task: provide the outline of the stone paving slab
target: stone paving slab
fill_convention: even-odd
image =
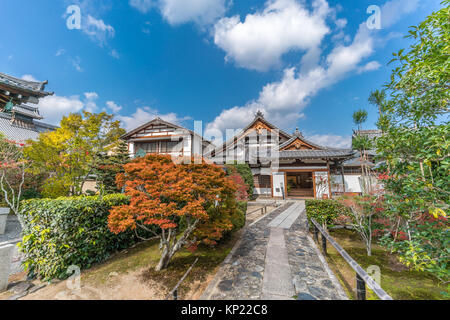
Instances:
[[[201,299],[220,300],[253,300],[292,299],[294,295],[300,300],[336,300],[347,299],[345,293],[337,280],[332,273],[316,245],[309,236],[303,200],[295,203],[290,203],[275,210],[256,223],[247,227],[244,231],[241,239],[224,262],[216,276],[202,295]],[[279,226],[282,225],[287,228],[271,227],[272,225]]]
[[[265,266],[265,259],[267,244],[269,240],[270,230],[267,225],[272,219],[289,208],[292,204],[288,203],[273,211],[263,218],[245,229],[240,240],[230,254],[225,260],[215,277],[200,298],[202,300],[261,300],[262,282]]]
[[[294,285],[293,287],[291,272],[285,242],[284,233],[282,228],[271,228],[269,240],[266,253],[265,268],[263,280],[262,295],[263,299],[279,299],[283,298],[284,300],[291,299],[295,294]]]

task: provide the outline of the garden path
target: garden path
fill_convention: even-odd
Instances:
[[[307,224],[304,201],[286,202],[286,204],[247,226],[243,233],[242,237],[222,265],[216,276],[202,295],[201,300],[287,300],[291,299],[308,300],[337,300],[348,299],[335,276],[329,268],[323,256],[309,235]]]

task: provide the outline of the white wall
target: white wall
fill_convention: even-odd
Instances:
[[[330,197],[330,193],[328,179],[328,172],[316,171],[315,173],[314,171],[314,176],[316,187],[316,198],[321,199],[322,199],[323,195],[327,194],[329,198]],[[319,182],[323,180],[322,184]]]
[[[283,197],[284,190],[285,186],[285,173],[283,172],[274,172],[273,175],[273,196],[276,197]],[[283,187],[283,191],[282,189]]]
[[[360,175],[344,175],[345,188],[345,192],[349,192],[360,193],[362,192],[359,180]],[[337,184],[342,185],[342,176],[340,175],[332,175],[331,178],[333,182]],[[338,190],[337,188],[333,188],[333,192],[341,192],[344,190]]]

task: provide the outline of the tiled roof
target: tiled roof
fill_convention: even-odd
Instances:
[[[354,154],[354,150],[345,149],[329,149],[325,150],[297,150],[279,151],[279,159],[308,159],[329,158],[346,158],[351,156]]]
[[[368,137],[370,139],[372,139],[377,138],[382,136],[382,131],[380,130],[354,130],[353,134],[353,138],[354,137],[359,134],[360,135]]]
[[[35,92],[44,93],[45,86],[47,83],[47,81],[40,82],[34,81],[29,81],[21,79],[8,75],[1,73],[0,74],[0,83],[13,87],[15,87],[19,89],[32,91]]]
[[[43,119],[43,117],[41,116],[37,107],[32,107],[27,105],[21,104],[23,105],[16,105],[13,107],[13,111],[18,114],[21,114],[27,117],[35,119]]]
[[[325,149],[327,148],[318,145],[304,138],[301,132],[297,128],[292,137],[288,140],[280,145],[279,148],[280,150],[285,147],[289,145],[297,139],[299,139],[308,144],[319,149]]]
[[[23,142],[30,139],[32,140],[36,140],[41,132],[45,132],[54,130],[58,127],[36,121],[31,122],[25,121],[18,121],[14,123],[11,123],[11,114],[7,113],[0,112],[0,132],[4,134],[7,139],[13,140],[19,142]]]

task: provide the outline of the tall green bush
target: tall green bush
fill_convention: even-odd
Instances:
[[[110,254],[120,249],[129,247],[138,241],[133,232],[127,232],[116,235],[109,231],[107,222],[109,211],[111,207],[130,203],[128,197],[122,194],[105,195],[102,199],[97,196],[87,197],[66,197],[55,199],[38,199],[23,201],[21,209],[25,224],[23,232],[23,239],[20,246],[25,255],[24,267],[32,274],[47,280],[54,278],[62,279],[70,276],[65,272],[69,266],[76,265],[83,269],[88,268],[94,263],[101,262],[108,258]]]
[[[308,219],[314,218],[319,224],[331,224],[340,216],[349,214],[348,208],[343,205],[335,200],[330,199],[322,200],[310,199],[306,201],[306,211]]]
[[[248,164],[231,164],[226,166],[231,167],[235,169],[249,187],[248,193],[250,198],[253,196],[254,186],[253,175],[250,168]]]

